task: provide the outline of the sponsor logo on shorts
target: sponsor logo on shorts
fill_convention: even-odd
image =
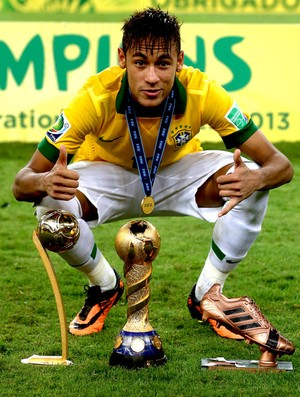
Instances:
[[[54,142],[58,141],[58,139],[62,137],[71,127],[71,125],[64,113],[63,111],[59,116],[54,125],[47,131],[46,136],[48,137]]]
[[[234,103],[225,116],[225,118],[239,130],[243,128],[247,123],[248,121],[239,108],[236,102],[234,102]]]

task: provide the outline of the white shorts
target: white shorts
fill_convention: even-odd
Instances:
[[[199,187],[212,175],[222,167],[233,163],[233,154],[225,151],[207,151],[191,153],[173,164],[165,167],[160,167],[154,182],[152,193],[155,203],[154,211],[149,216],[191,216],[212,222],[216,220],[220,208],[198,208],[195,199],[195,195]],[[68,166],[79,173],[79,189],[98,210],[98,219],[87,223],[92,227],[108,222],[124,219],[139,217],[145,217],[141,210],[141,202],[145,195],[138,170],[127,169],[107,162],[95,162],[81,161]],[[244,159],[245,163],[250,161]]]

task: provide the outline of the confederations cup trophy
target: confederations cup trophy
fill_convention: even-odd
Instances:
[[[124,274],[126,281],[126,295],[128,307],[127,312],[127,322],[116,338],[115,345],[110,358],[110,365],[118,365],[129,368],[149,367],[155,365],[160,365],[166,363],[166,357],[164,353],[160,337],[150,324],[148,318],[149,313],[148,306],[150,295],[149,281],[152,273],[152,263],[159,251],[160,247],[160,235],[154,226],[148,222],[143,220],[135,220],[127,223],[121,228],[117,234],[115,244],[118,255],[124,262]]]

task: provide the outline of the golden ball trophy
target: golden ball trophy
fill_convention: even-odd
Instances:
[[[152,272],[152,263],[159,251],[160,247],[160,235],[154,226],[148,222],[143,220],[135,220],[127,223],[121,228],[117,234],[115,244],[118,255],[124,262],[124,274],[126,281],[126,294],[128,306],[127,313],[127,322],[119,334],[116,339],[114,348],[110,358],[110,365],[117,365],[129,368],[138,368],[164,364],[166,360],[160,337],[150,324],[148,317],[149,312],[148,307],[150,296],[150,290],[149,283]]]
[[[68,353],[68,335],[64,305],[59,285],[53,265],[48,254],[47,250],[54,252],[63,252],[73,247],[77,242],[80,233],[78,223],[73,214],[63,210],[58,209],[46,212],[41,218],[38,223],[37,229],[33,233],[32,239],[42,260],[50,281],[54,295],[56,303],[59,319],[61,335],[62,352],[61,356],[55,356],[33,355],[31,357],[22,359],[21,362],[25,364],[56,365],[69,365],[74,363],[67,359]]]

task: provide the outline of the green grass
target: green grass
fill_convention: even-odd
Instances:
[[[0,396],[12,397],[19,396],[74,396],[78,397],[93,396],[160,397],[229,396],[253,396],[292,397],[300,395],[299,350],[291,357],[283,356],[280,360],[293,362],[294,371],[285,373],[230,371],[206,371],[200,369],[200,358],[223,356],[228,359],[258,359],[260,354],[257,346],[220,338],[206,325],[199,324],[190,318],[186,305],[187,296],[196,281],[209,249],[213,225],[190,218],[151,218],[150,222],[156,226],[161,235],[161,250],[153,265],[153,273],[151,281],[150,322],[161,337],[168,362],[161,367],[138,370],[129,370],[108,366],[109,358],[113,348],[115,338],[126,322],[126,302],[124,297],[108,316],[105,329],[99,334],[87,337],[69,337],[69,357],[75,364],[67,367],[49,367],[24,365],[19,361],[34,354],[47,355],[61,355],[61,344],[59,324],[54,297],[45,270],[30,238],[36,223],[31,204],[15,202],[11,193],[11,187],[15,174],[26,162],[35,148],[35,144],[3,143],[0,147],[0,173],[2,180],[0,199],[0,252],[1,256],[0,323]],[[299,236],[300,142],[276,145],[294,162],[295,176],[293,182],[271,192],[269,207],[263,226],[263,230],[246,258],[227,280],[224,291],[228,297],[248,295],[253,298],[271,322],[299,347],[299,297]],[[67,322],[71,320],[83,303],[84,276],[66,266],[57,255],[51,254],[65,304]],[[123,266],[114,249],[114,238],[124,221],[103,225],[95,230],[96,240],[110,263],[122,274]],[[221,148],[221,145],[211,144],[210,148]]]

